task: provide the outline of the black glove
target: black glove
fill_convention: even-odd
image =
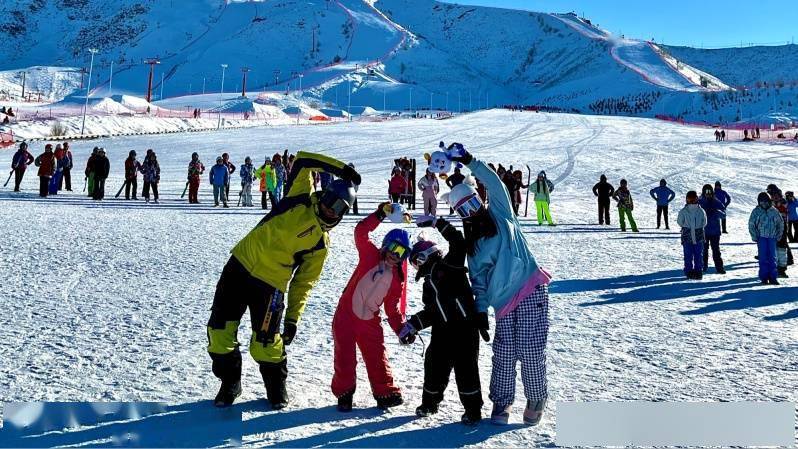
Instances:
[[[353,168],[347,165],[343,167],[342,172],[341,178],[347,181],[349,181],[353,184],[359,186],[362,180],[360,174]]]
[[[283,331],[281,335],[284,345],[287,346],[291,344],[296,334],[297,330],[296,323],[289,321],[284,321],[284,327]]]
[[[461,145],[456,143],[450,145],[449,149],[455,149],[455,147],[459,147],[460,154],[457,156],[450,156],[449,159],[453,161],[462,163],[466,165],[470,164],[473,160],[473,156]]]
[[[403,326],[399,334],[399,339],[401,343],[406,345],[411,344],[415,341],[417,332],[418,332],[417,328],[408,320]]]
[[[488,314],[485,312],[479,312],[476,316],[475,323],[478,330],[481,336],[484,341],[488,342],[490,341],[489,328]]]

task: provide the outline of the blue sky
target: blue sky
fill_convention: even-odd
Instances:
[[[741,43],[784,44],[798,37],[798,0],[760,0],[755,2],[735,0],[657,0],[653,2],[642,0],[442,0],[449,3],[489,6],[547,12],[566,12],[573,11],[582,14],[609,31],[640,39],[651,39],[671,45],[689,45],[701,47],[737,46]]]

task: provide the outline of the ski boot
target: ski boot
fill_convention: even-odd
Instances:
[[[467,426],[475,426],[482,420],[481,411],[479,410],[472,411],[467,411],[462,415],[461,419],[461,423]]]
[[[267,399],[270,403],[273,410],[279,410],[283,409],[288,405],[289,399],[286,385],[286,381],[288,372],[287,367],[287,360],[278,363],[260,362],[259,367],[267,393]]]
[[[787,268],[785,267],[779,267],[777,268],[778,272],[778,278],[787,278],[789,277],[786,272]]]
[[[339,412],[351,412],[353,407],[353,399],[354,391],[346,393],[341,396],[337,398],[337,408]]]
[[[214,406],[222,408],[231,406],[236,398],[237,398],[242,394],[242,389],[240,381],[224,383],[222,383],[221,387],[214,400]]]
[[[501,406],[494,404],[493,409],[491,415],[491,422],[496,425],[506,425],[508,424],[511,411],[511,405]]]
[[[541,421],[545,407],[546,403],[546,398],[541,400],[528,400],[523,416],[524,424],[531,426],[535,426]]]
[[[380,397],[375,397],[377,403],[377,407],[383,410],[387,410],[391,408],[396,407],[403,404],[403,400],[400,393],[393,393],[386,396]]]
[[[438,404],[428,404],[423,402],[420,406],[416,408],[415,412],[416,416],[421,417],[427,417],[437,413],[438,411]]]
[[[770,279],[770,285],[780,285],[780,282],[776,279]]]
[[[726,273],[725,269],[721,266],[722,267],[716,267],[716,273],[721,275],[726,274]]]

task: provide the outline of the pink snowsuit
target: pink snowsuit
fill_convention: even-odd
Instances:
[[[331,385],[332,393],[338,398],[356,389],[356,346],[360,348],[374,396],[384,397],[400,392],[393,379],[385,348],[383,330],[381,325],[380,306],[384,304],[389,323],[397,336],[403,325],[406,300],[406,263],[392,270],[385,266],[379,248],[369,240],[369,233],[375,230],[382,220],[374,213],[358,223],[354,230],[355,244],[359,254],[359,262],[340,299],[333,319],[332,330],[334,342],[334,374]]]
[[[424,214],[428,216],[435,216],[437,212],[437,195],[439,191],[439,185],[437,179],[434,175],[426,175],[419,180],[418,187],[423,191],[422,195],[424,207]]]

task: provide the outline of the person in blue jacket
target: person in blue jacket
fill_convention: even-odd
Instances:
[[[222,157],[217,157],[215,165],[210,169],[209,180],[213,188],[214,200],[214,207],[218,207],[220,196],[224,207],[224,208],[228,208],[227,199],[225,192],[225,188],[229,183],[229,178],[230,174],[227,165],[226,166]]]
[[[798,242],[798,199],[795,199],[794,192],[786,191],[785,198],[787,202],[788,218],[788,241],[793,243]]]
[[[675,199],[675,192],[668,187],[665,179],[661,179],[659,187],[650,190],[650,196],[657,202],[657,229],[659,229],[661,225],[661,220],[664,214],[665,230],[669,229],[668,212],[668,204]]]
[[[472,180],[453,187],[448,199],[450,206],[462,217],[470,278],[477,306],[477,329],[488,330],[488,306],[492,307],[497,315],[489,396],[493,404],[491,419],[495,424],[507,425],[515,397],[516,365],[521,362],[524,391],[527,401],[522,421],[529,426],[540,423],[547,400],[546,349],[549,325],[548,312],[550,275],[539,266],[531,252],[513,208],[509,192],[497,174],[483,162],[472,157],[461,144],[456,144],[457,152],[451,160],[462,163],[487,187],[488,204],[483,203]]]
[[[709,184],[705,184],[702,189],[702,196],[699,202],[700,206],[705,212],[707,216],[707,224],[705,230],[704,250],[703,257],[704,258],[703,271],[706,272],[708,268],[709,250],[711,246],[716,273],[721,274],[725,274],[724,266],[719,244],[722,231],[721,221],[725,216],[725,207],[721,201],[715,198],[713,187]]]
[[[724,206],[724,211],[726,210],[731,202],[731,197],[727,192],[722,189],[721,181],[716,181],[714,191],[715,198],[719,200]],[[725,215],[721,220],[722,230],[722,234],[727,234],[726,217]]]

